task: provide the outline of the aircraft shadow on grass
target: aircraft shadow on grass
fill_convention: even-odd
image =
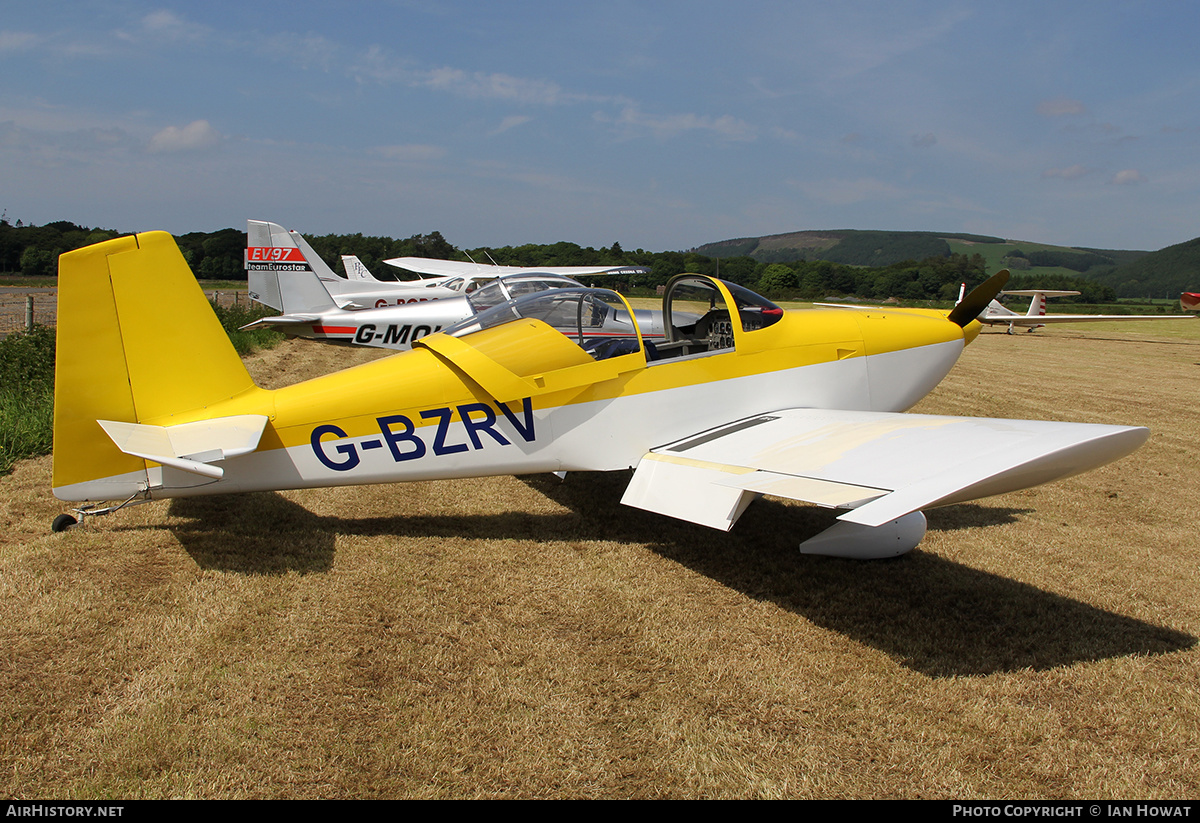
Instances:
[[[799,554],[797,543],[831,525],[834,511],[759,499],[755,518],[746,518],[729,534],[618,505],[628,473],[570,475],[565,483],[548,474],[519,478],[569,511],[549,514],[518,511],[492,514],[347,518],[316,515],[276,493],[172,500],[173,533],[200,567],[251,574],[320,573],[331,568],[338,535],[504,539],[540,541],[587,540],[642,543],[658,554],[752,598],[773,603],[820,626],[884,652],[908,668],[931,677],[980,676],[1024,669],[1045,670],[1091,660],[1175,652],[1195,646],[1197,637],[1126,616],[920,551],[893,560],[865,562]],[[930,511],[930,531],[958,530],[1012,522],[1028,510],[968,504]]]

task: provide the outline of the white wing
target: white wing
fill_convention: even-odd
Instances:
[[[727,531],[757,494],[767,494],[850,510],[838,519],[874,528],[925,508],[946,505],[1030,487],[1095,468],[1134,451],[1150,434],[1146,428],[1072,423],[792,408],[749,418],[652,450],[640,460],[622,503]]]
[[[993,325],[1036,326],[1059,323],[1125,321],[1176,319],[1189,319],[1196,315],[1154,315],[1144,316],[1122,315],[1074,315],[1066,314],[1044,315],[1022,315],[1016,314],[1006,315],[988,313],[978,318],[981,323]]]
[[[621,265],[524,267],[476,264],[468,262],[410,257],[400,257],[384,260],[387,264],[425,275],[441,277],[477,275],[502,276],[513,274],[544,273],[568,276],[630,273],[645,273],[648,269]]]

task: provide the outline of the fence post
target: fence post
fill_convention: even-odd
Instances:
[[[30,333],[33,329],[34,319],[34,299],[32,295],[26,295],[25,320],[26,331]]]

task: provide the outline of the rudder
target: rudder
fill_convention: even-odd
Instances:
[[[171,235],[162,231],[119,238],[65,254],[60,257],[54,429],[53,485],[57,496],[64,487],[147,470],[145,461],[121,452],[96,421],[102,420],[169,425],[194,418],[195,412],[255,387]],[[125,489],[127,480],[116,485]]]

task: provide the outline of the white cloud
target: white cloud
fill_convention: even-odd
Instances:
[[[711,132],[726,140],[748,141],[756,139],[756,131],[751,125],[728,115],[716,118],[689,113],[666,115],[656,115],[644,113],[631,106],[627,106],[622,111],[616,122],[622,126],[648,130],[661,139],[673,137],[685,132],[698,130]]]
[[[25,50],[33,47],[39,40],[38,36],[26,32],[0,31],[0,52]]]
[[[1137,169],[1128,169],[1117,172],[1114,176],[1111,183],[1121,185],[1131,185],[1145,182],[1145,178]]]
[[[205,120],[197,120],[181,128],[170,126],[158,132],[150,140],[148,149],[152,152],[176,152],[208,149],[220,143],[222,135]]]
[[[931,133],[912,135],[912,145],[917,148],[924,148],[931,147],[937,144],[937,137]]]
[[[10,170],[16,165],[26,168],[55,168],[67,166],[79,167],[100,163],[108,165],[119,163],[139,149],[142,143],[122,129],[93,127],[70,130],[36,128],[31,129],[11,121],[0,122],[0,152],[4,153],[4,162]]]
[[[515,76],[503,73],[473,72],[451,67],[428,69],[412,68],[411,61],[397,59],[378,46],[371,46],[349,70],[352,74],[381,83],[401,83],[409,86],[427,88],[467,98],[510,101],[523,104],[554,105],[585,100],[587,96],[565,92],[558,84],[551,81]]]
[[[129,30],[114,30],[113,35],[118,39],[130,43],[159,45],[165,43],[198,42],[212,37],[212,29],[201,24],[195,23],[166,10],[158,10],[141,17],[136,28]]]
[[[1077,164],[1062,168],[1047,169],[1042,174],[1042,178],[1058,178],[1066,180],[1071,180],[1079,178],[1089,173],[1089,169],[1082,165]]]
[[[263,55],[273,59],[281,59],[305,69],[315,67],[327,72],[337,68],[341,50],[338,44],[320,35],[308,34],[304,35],[288,32],[279,32],[261,40],[256,40],[254,45]]]
[[[496,129],[492,130],[489,134],[494,136],[502,133],[522,125],[533,119],[532,117],[519,115],[513,115],[504,118]]]
[[[1059,97],[1041,101],[1037,107],[1037,112],[1043,116],[1052,117],[1082,114],[1086,111],[1086,107],[1080,101],[1063,97]]]
[[[195,39],[205,36],[210,31],[207,27],[188,21],[169,11],[159,10],[147,14],[142,20],[142,27],[146,33],[175,40],[188,40]]]
[[[566,99],[561,87],[552,82],[518,77],[497,73],[473,72],[450,68],[441,68],[422,73],[417,84],[471,98],[494,99],[536,104],[551,105],[562,102]]]

